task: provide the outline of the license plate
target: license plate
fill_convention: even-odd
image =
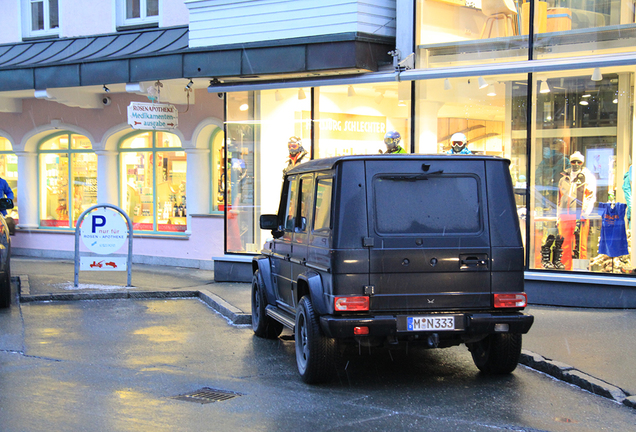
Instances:
[[[449,317],[427,316],[417,316],[415,317],[407,317],[407,331],[444,331],[455,330],[455,317],[451,316]]]

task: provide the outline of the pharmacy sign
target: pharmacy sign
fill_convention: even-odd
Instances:
[[[175,129],[178,125],[178,111],[174,105],[154,103],[131,102],[127,109],[128,115],[128,123],[133,129],[156,130],[168,130]]]

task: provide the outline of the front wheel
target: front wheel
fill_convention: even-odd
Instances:
[[[267,304],[264,285],[262,281],[258,269],[253,275],[251,296],[252,316],[252,327],[255,334],[260,337],[268,339],[276,339],[281,333],[283,329],[283,325],[267,315],[265,309]]]
[[[306,296],[301,299],[297,308],[295,327],[295,344],[296,358],[298,370],[301,377],[304,382],[310,384],[325,382],[331,378],[330,373],[335,372],[334,364],[336,351],[336,347],[335,340],[324,336],[321,331],[317,316],[314,311],[313,307],[309,298]]]
[[[503,333],[490,335],[478,342],[468,344],[474,363],[481,372],[489,374],[509,374],[517,367],[521,353],[522,339],[521,334]]]
[[[0,279],[0,309],[9,308],[11,301],[11,283],[10,268],[7,264],[7,269],[3,275]]]

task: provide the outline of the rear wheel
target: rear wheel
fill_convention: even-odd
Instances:
[[[517,367],[521,353],[522,337],[520,334],[503,333],[501,334],[493,334],[478,342],[469,344],[468,347],[471,352],[474,363],[481,372],[489,374],[506,374],[510,373]]]
[[[268,339],[276,339],[281,333],[283,329],[283,325],[267,315],[265,309],[267,304],[264,285],[262,281],[258,270],[253,274],[251,299],[252,313],[252,327],[255,334],[260,337]]]
[[[297,366],[300,375],[303,381],[309,384],[313,384],[328,381],[331,377],[330,373],[335,372],[334,364],[336,352],[336,344],[334,339],[328,338],[323,335],[319,325],[318,318],[308,297],[305,296],[301,299],[297,308],[295,327],[295,346]]]
[[[7,263],[7,268],[0,280],[0,308],[9,308],[11,301],[11,284],[10,267]]]

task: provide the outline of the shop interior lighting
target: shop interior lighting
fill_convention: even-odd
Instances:
[[[453,87],[452,86],[449,79],[447,77],[444,81],[444,90],[452,90]]]
[[[306,97],[304,90],[301,87],[298,92],[298,99],[301,100],[305,99]]]
[[[103,85],[103,90],[105,93],[109,93],[110,91],[110,89],[105,85]]]
[[[398,106],[403,107],[407,106],[406,105],[406,102],[403,100],[399,100],[398,102]]]
[[[600,81],[604,78],[603,77],[601,73],[600,68],[598,68],[598,67],[594,69],[593,72],[591,79],[593,81]]]
[[[247,103],[243,103],[245,104],[240,105],[239,110],[242,111],[247,111],[247,110],[249,107]]]
[[[580,101],[579,104],[585,106],[589,105],[589,102],[588,101],[583,99],[583,100]]]
[[[613,99],[613,103],[616,104],[618,103],[618,91],[616,91],[615,94],[615,98]]]
[[[489,84],[487,96],[492,96],[490,97],[496,96],[496,91],[494,85],[491,84],[490,86]]]
[[[550,88],[547,82],[547,80],[543,81],[542,80],[540,87],[540,93],[550,93]]]
[[[190,79],[188,84],[185,87],[186,90],[190,90],[193,84],[194,84],[192,80]]]
[[[478,79],[479,89],[487,88],[488,84],[485,79],[481,76]]]
[[[274,96],[275,96],[275,100],[277,101],[281,101],[282,99],[282,95],[281,95],[279,90],[276,90]]]
[[[352,85],[349,85],[348,88],[348,97],[352,97],[356,95],[355,91]]]

